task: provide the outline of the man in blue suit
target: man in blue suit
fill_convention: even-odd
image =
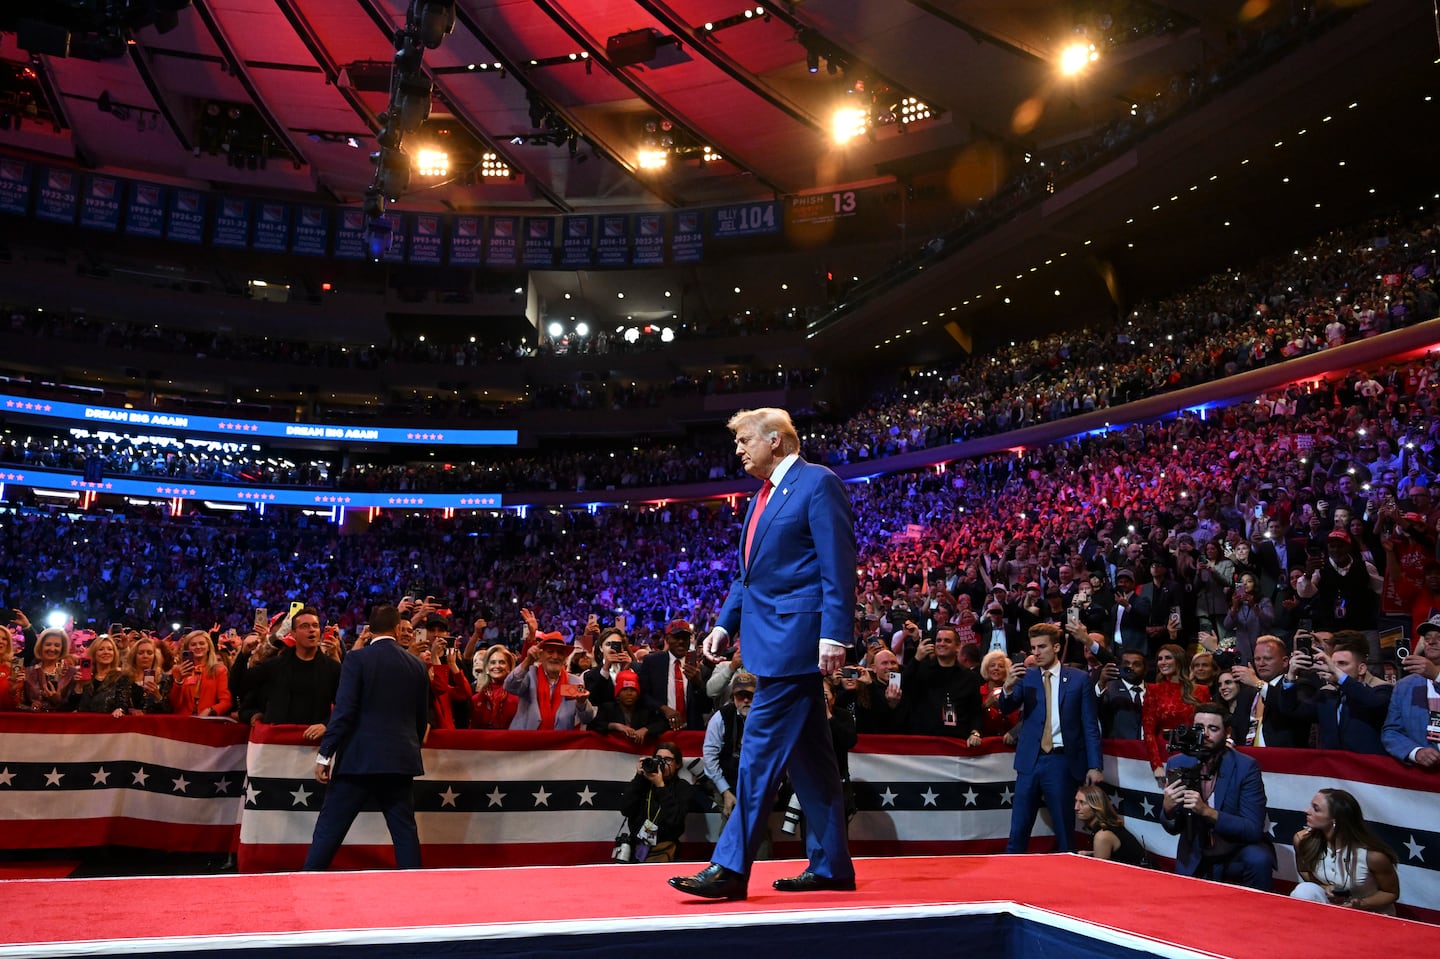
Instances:
[[[747,514],[740,545],[740,569],[703,651],[715,662],[732,635],[740,634],[745,668],[759,677],[741,750],[735,809],[724,826],[709,866],[693,876],[672,877],[670,884],[679,890],[703,898],[733,900],[746,898],[750,870],[783,774],[787,771],[805,818],[808,867],[800,876],[775,881],[777,891],[854,890],[855,872],[848,848],[842,786],[825,705],[822,676],[843,666],[852,637],[856,579],[854,526],[848,498],[839,479],[829,470],[799,458],[799,437],[785,410],[764,408],[738,412],[729,422],[745,471],[764,482]]]
[[[1061,628],[1051,623],[1038,623],[1028,630],[1034,667],[1012,662],[1003,685],[998,707],[1003,714],[1021,709],[1022,722],[1014,759],[1017,779],[1007,853],[1025,853],[1041,800],[1049,811],[1058,852],[1071,852],[1074,832],[1074,797],[1079,785],[1099,783],[1103,776],[1103,758],[1096,700],[1090,677],[1083,670],[1062,665],[1059,660],[1062,638]]]
[[[421,861],[412,790],[414,777],[423,773],[421,745],[428,731],[429,681],[424,663],[394,642],[401,616],[393,605],[379,605],[372,612],[369,622],[372,638],[367,645],[348,654],[343,662],[336,701],[317,754],[316,779],[328,786],[303,869],[320,871],[328,867],[360,810],[370,799],[380,806],[394,844],[398,868],[419,868]]]
[[[1272,890],[1276,856],[1266,828],[1266,798],[1259,762],[1228,747],[1224,707],[1214,703],[1202,703],[1195,708],[1194,723],[1202,732],[1200,756],[1177,754],[1166,762],[1167,779],[1160,817],[1162,828],[1177,836],[1176,874],[1240,884],[1263,891]]]
[[[1418,627],[1416,638],[1419,648],[1401,660],[1401,666],[1408,674],[1398,681],[1392,694],[1388,712],[1382,732],[1382,740],[1386,751],[1397,760],[1431,770],[1440,770],[1440,714],[1440,688],[1436,685],[1440,677],[1440,625],[1428,620]]]

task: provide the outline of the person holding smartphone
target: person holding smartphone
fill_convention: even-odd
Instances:
[[[513,730],[563,730],[580,729],[594,719],[596,712],[580,677],[566,672],[565,664],[572,648],[559,631],[537,633],[537,641],[504,680],[504,688],[517,698],[516,712],[509,728]]]
[[[173,711],[169,696],[173,681],[171,674],[163,669],[161,659],[154,638],[142,637],[135,640],[130,647],[126,669],[132,684],[131,703],[131,714],[167,714]]]
[[[171,704],[174,712],[180,715],[203,717],[226,716],[231,712],[233,701],[229,687],[228,670],[218,657],[209,633],[203,630],[192,630],[182,639],[179,661],[172,671]]]
[[[665,653],[647,656],[635,667],[644,701],[664,714],[671,730],[704,730],[706,716],[709,711],[709,698],[706,692],[706,682],[714,668],[713,663],[702,663],[699,650],[693,646],[693,629],[688,621],[677,619],[668,623],[664,633]]]
[[[63,629],[49,628],[40,633],[35,644],[36,661],[26,670],[21,707],[40,712],[59,712],[73,710],[72,696],[78,677],[78,668],[67,661],[69,650],[69,636]]]

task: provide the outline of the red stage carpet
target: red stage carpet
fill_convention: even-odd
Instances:
[[[748,931],[763,936],[755,946],[832,942],[852,951],[868,936],[888,937],[862,950],[875,956],[939,948],[938,955],[954,954],[957,942],[986,947],[995,959],[1057,949],[1085,956],[1186,955],[1312,959],[1318,954],[1343,956],[1432,957],[1440,953],[1440,928],[1324,906],[1069,855],[860,859],[857,892],[784,895],[769,888],[773,879],[798,872],[800,863],[757,863],[748,902],[711,903],[686,897],[668,887],[666,877],[695,870],[695,864],[663,864],[89,880],[20,880],[4,883],[0,957],[191,954],[203,956],[285,950],[286,955],[329,955],[337,945],[366,946],[366,956],[633,954],[634,943],[721,924],[726,934],[667,943],[693,956],[734,955]]]

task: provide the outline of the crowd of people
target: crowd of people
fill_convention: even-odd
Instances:
[[[1428,220],[1391,218],[1333,232],[1290,255],[1245,273],[1223,273],[1173,298],[1139,307],[1115,329],[1070,331],[973,356],[956,365],[911,372],[899,386],[843,420],[811,413],[800,418],[811,458],[830,465],[864,462],[1066,418],[1313,353],[1433,317],[1440,311],[1433,283],[1435,229]],[[474,452],[464,462],[429,463],[315,459],[294,450],[204,450],[204,444],[94,440],[38,431],[8,438],[0,448],[4,462],[83,470],[89,465],[115,475],[162,475],[217,482],[316,485],[355,490],[474,491],[577,491],[682,485],[742,476],[723,436],[713,431],[677,443],[640,447]],[[814,369],[679,378],[660,387],[628,388],[615,396],[582,390],[536,390],[531,406],[571,408],[650,405],[663,395],[813,385],[822,372]]]

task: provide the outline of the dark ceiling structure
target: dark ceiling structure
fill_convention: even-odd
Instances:
[[[967,344],[1098,315],[1178,280],[1265,250],[1312,223],[1310,192],[1354,196],[1323,215],[1362,215],[1376,185],[1392,192],[1423,167],[1437,45],[1430,5],[1419,0],[1333,0],[1312,5],[1270,0],[458,0],[83,0],[67,3],[0,2],[0,60],[5,61],[0,147],[95,169],[232,191],[358,204],[375,177],[376,136],[385,128],[398,31],[423,14],[439,35],[414,77],[429,94],[428,113],[405,146],[445,151],[449,167],[436,177],[412,176],[398,206],[415,210],[548,213],[665,209],[879,186],[908,195],[928,183],[909,232],[832,256],[865,281],[917,250],[1030,158],[1056,154],[1143,114],[1149,104],[1214,77],[1238,47],[1272,32],[1299,35],[1232,89],[1220,91],[1093,174],[1019,207],[984,243],[950,242],[924,275],[814,326],[816,348],[835,357],[882,349],[887,360],[928,361]],[[542,299],[577,289],[598,289],[593,318],[673,312],[668,292],[685,283],[672,270],[617,274],[558,272],[535,279]],[[707,263],[710,298],[747,282],[746,306],[781,307],[809,255],[766,264]],[[1087,69],[1066,77],[1057,68],[1068,48],[1078,48]],[[978,156],[991,167],[974,187],[956,173]],[[838,111],[848,111],[859,135],[837,144]],[[1313,38],[1293,29],[1297,20],[1332,18]]]

